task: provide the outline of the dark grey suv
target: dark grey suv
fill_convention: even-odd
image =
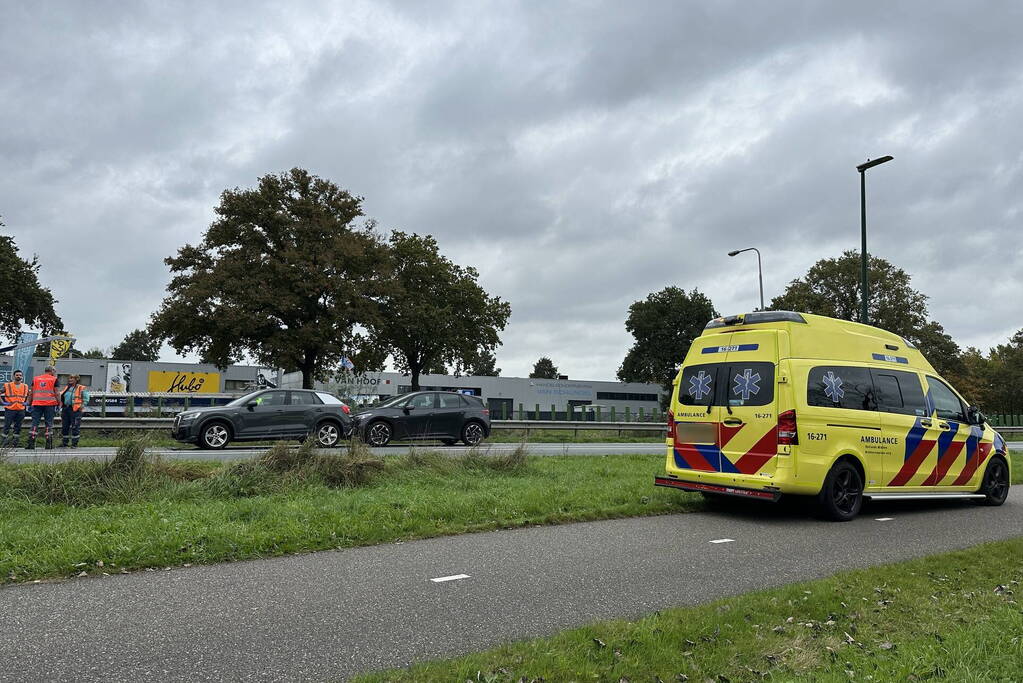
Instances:
[[[222,449],[231,441],[245,441],[314,438],[318,446],[326,448],[336,446],[343,439],[351,436],[353,425],[348,406],[334,396],[326,392],[309,390],[284,390],[274,389],[257,391],[238,398],[223,406],[185,410],[176,416],[172,430],[172,437],[178,441],[197,444],[200,448]]]
[[[430,392],[404,394],[354,414],[355,430],[371,446],[385,446],[392,440],[439,440],[449,446],[460,440],[468,446],[474,446],[489,435],[491,430],[489,411],[480,397],[463,395],[453,392]]]

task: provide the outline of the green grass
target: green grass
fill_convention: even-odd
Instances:
[[[831,578],[766,590],[695,607],[666,610],[635,621],[609,621],[567,631],[555,636],[511,644],[479,654],[361,677],[361,681],[486,681],[494,683],[517,681],[792,681],[1019,681],[1023,672],[1023,538],[867,570],[845,572]]]
[[[141,469],[111,470],[103,463],[74,462],[52,465],[0,465],[0,581],[20,581],[73,574],[224,561],[513,527],[691,511],[704,507],[700,496],[651,486],[653,476],[663,468],[662,456],[531,457],[486,455],[473,449],[456,458],[421,452],[379,460],[379,468],[354,485],[343,482],[344,451],[326,457],[328,463],[270,470],[261,461],[245,461],[227,465],[156,461]]]
[[[225,561],[514,527],[704,510],[701,496],[652,486],[652,477],[663,470],[662,455],[524,457],[521,450],[508,456],[490,456],[469,448],[456,458],[416,450],[405,456],[376,459],[368,449],[338,450],[326,455],[277,447],[258,459],[228,464],[151,460],[130,449],[109,464],[78,461],[58,464],[0,465],[0,583],[77,574]],[[1014,456],[1013,483],[1023,483],[1023,454]]]

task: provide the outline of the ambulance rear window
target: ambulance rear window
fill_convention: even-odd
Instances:
[[[683,369],[679,387],[679,401],[682,405],[705,406],[764,406],[774,402],[774,364],[769,362],[743,362],[741,363],[720,363],[689,366]]]

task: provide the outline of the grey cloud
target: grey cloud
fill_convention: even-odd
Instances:
[[[869,156],[892,153],[897,161],[868,175],[870,250],[905,267],[931,299],[931,312],[961,343],[988,347],[1019,327],[1023,256],[1015,241],[1021,201],[1021,10],[1008,4],[981,11],[959,3],[909,2],[872,7],[811,3],[582,3],[392,3],[173,6],[69,3],[16,8],[0,31],[0,54],[10,73],[0,83],[6,107],[0,114],[0,213],[24,250],[43,253],[44,278],[61,300],[61,314],[86,345],[115,343],[160,302],[168,276],[161,259],[203,232],[223,188],[252,185],[261,174],[302,166],[366,197],[366,212],[387,228],[433,233],[456,261],[480,267],[482,282],[514,306],[498,359],[506,374],[525,374],[539,355],[549,355],[573,377],[610,378],[630,343],[622,325],[629,303],[669,284],[705,291],[722,312],[746,310],[757,300],[754,258],[725,256],[732,247],[759,246],[763,252],[768,299],[820,258],[858,247],[858,177],[853,166]],[[62,271],[69,253],[88,265],[89,286],[76,288]]]

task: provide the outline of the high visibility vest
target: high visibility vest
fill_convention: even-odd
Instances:
[[[55,406],[59,404],[58,398],[56,392],[56,384],[57,380],[56,376],[48,374],[44,374],[34,378],[32,388],[32,406]]]
[[[28,396],[28,385],[22,382],[20,383],[8,382],[3,385],[3,398],[6,403],[6,409],[17,411],[25,410]]]
[[[71,407],[73,411],[81,411],[83,404],[83,394],[85,387],[79,383],[73,386],[74,393]],[[64,396],[69,389],[73,389],[71,385],[67,385],[61,393],[62,401],[62,405],[64,405]]]

